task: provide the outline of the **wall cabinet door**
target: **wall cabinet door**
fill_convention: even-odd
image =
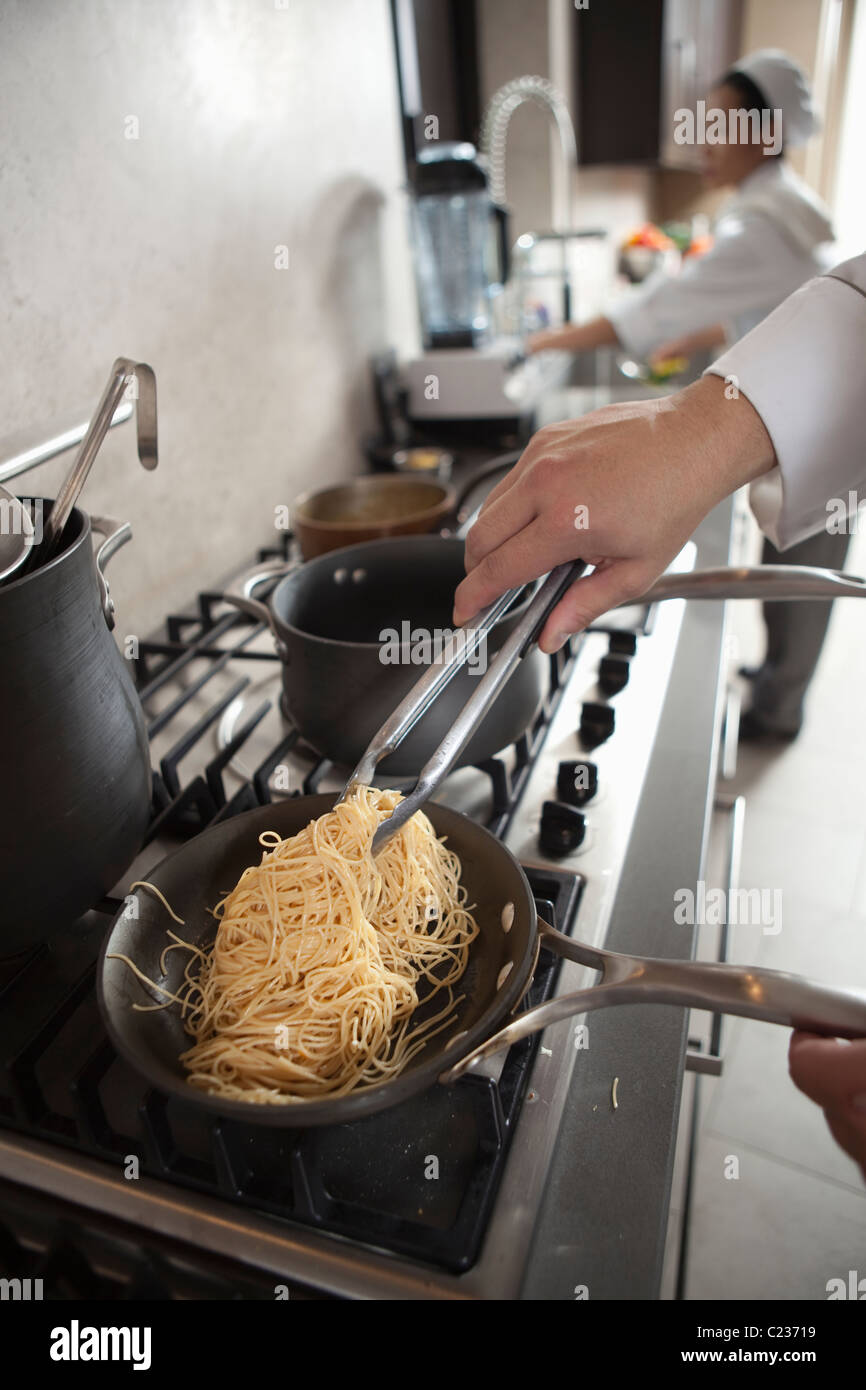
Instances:
[[[696,170],[699,166],[699,149],[675,143],[675,111],[695,104],[739,55],[742,0],[606,0],[575,12],[573,19],[575,90],[579,163],[585,166],[616,163]]]
[[[662,166],[693,171],[700,169],[700,146],[677,144],[674,138],[677,111],[684,108],[694,109],[698,98],[704,98],[739,55],[742,5],[739,0],[665,0],[662,35],[659,136],[659,158]]]

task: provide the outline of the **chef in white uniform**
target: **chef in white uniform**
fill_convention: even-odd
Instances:
[[[577,581],[548,618],[538,644],[549,652],[619,603],[639,597],[663,571],[710,508],[737,488],[748,484],[754,512],[765,533],[784,549],[824,530],[834,498],[855,506],[866,497],[866,252],[805,285],[711,366],[700,381],[662,400],[617,405],[538,431],[515,467],[490,494],[466,542],[467,576],[455,595],[454,622],[464,623],[501,593],[528,582],[578,554],[595,566],[593,574]],[[866,1039],[844,1044],[797,1030],[792,1037],[788,1063],[793,1081],[824,1110],[833,1138],[866,1170]],[[577,503],[584,507],[589,526],[576,532],[572,521]]]
[[[805,143],[818,126],[806,75],[792,59],[777,50],[760,50],[737,63],[707,99],[707,111],[751,110],[781,112],[781,121],[767,121],[762,128],[763,143],[707,143],[701,147],[706,181],[711,188],[733,186],[734,192],[715,224],[713,247],[704,255],[687,258],[675,277],[660,269],[596,320],[534,335],[527,344],[530,352],[557,348],[579,351],[617,343],[638,359],[671,356],[740,339],[802,284],[832,264],[832,226],[827,209],[786,163],[784,150]],[[752,705],[742,718],[741,738],[782,741],[796,736],[803,719],[804,697],[820,655],[833,606],[828,602],[803,605],[773,603],[763,606],[768,641],[763,666],[742,672],[753,681]],[[765,563],[805,564],[843,569],[850,537],[824,530],[782,555],[768,538],[762,556]]]
[[[738,61],[706,99],[707,112],[781,112],[781,126],[774,116],[728,132],[733,138],[723,143],[700,144],[704,181],[710,189],[734,189],[715,224],[712,249],[687,258],[676,276],[662,267],[595,319],[530,335],[526,347],[531,353],[556,348],[576,352],[619,344],[637,358],[646,359],[692,335],[707,335],[707,345],[738,340],[803,283],[833,265],[833,230],[828,209],[786,163],[785,151],[804,144],[819,127],[806,75],[790,57],[777,50],[760,50]]]

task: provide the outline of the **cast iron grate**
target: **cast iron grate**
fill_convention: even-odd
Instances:
[[[151,1089],[115,1052],[102,1027],[95,999],[94,967],[106,921],[94,912],[75,927],[77,949],[71,950],[65,933],[21,961],[15,978],[7,983],[0,1021],[0,1055],[6,1060],[0,1081],[0,1114],[7,1127],[114,1164],[120,1177],[132,1156],[138,1158],[139,1172],[264,1213],[460,1272],[476,1261],[515,1125],[539,1038],[529,1038],[509,1049],[499,1081],[470,1075],[451,1088],[436,1087],[385,1112],[351,1124],[313,1131],[272,1130],[212,1119],[208,1113]],[[539,913],[566,931],[574,924],[581,882],[563,871],[528,870]],[[524,1006],[529,1007],[550,996],[560,962],[544,950]],[[438,1177],[429,1178],[431,1158],[436,1160]]]

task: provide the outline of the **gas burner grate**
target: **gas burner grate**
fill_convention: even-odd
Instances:
[[[95,969],[107,919],[120,904],[106,897],[76,924],[61,924],[51,940],[14,960],[0,961],[0,1126],[102,1161],[121,1175],[129,1155],[136,1155],[143,1175],[299,1226],[314,1229],[458,1273],[477,1259],[522,1104],[539,1039],[529,1037],[506,1052],[497,1078],[474,1075],[354,1124],[313,1131],[270,1130],[213,1119],[196,1108],[152,1090],[115,1052],[103,1029],[94,992]],[[273,708],[234,662],[267,661],[278,671],[277,655],[250,649],[265,628],[243,613],[226,612],[221,591],[203,591],[189,613],[169,616],[162,637],[141,642],[134,669],[153,744],[159,738],[158,766],[154,768],[152,817],[145,841],[187,839],[214,823],[271,802],[273,773],[290,757],[301,763],[303,791],[312,792],[334,768],[310,749],[286,721],[237,786],[226,776],[241,749],[253,748],[252,736]],[[488,827],[501,838],[505,833],[566,684],[575,652],[570,644],[550,659],[548,687],[537,719],[510,751],[479,766],[490,788]],[[583,884],[572,873],[531,868],[526,871],[541,914],[566,932],[572,931]],[[526,1008],[548,997],[554,988],[559,962],[543,949]],[[250,699],[224,746],[212,757],[206,741],[244,691]],[[291,536],[283,535],[278,547],[259,552],[258,561],[293,557]],[[424,1178],[424,1159],[433,1154],[440,1164],[439,1181]],[[195,775],[183,777],[184,760],[198,750]],[[48,1241],[46,1262],[59,1258]]]

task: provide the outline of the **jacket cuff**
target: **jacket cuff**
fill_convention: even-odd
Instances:
[[[866,299],[853,280],[836,278],[839,272],[810,281],[706,370],[725,379],[730,393],[742,393],[759,413],[774,445],[779,467],[752,489],[758,523],[779,549],[786,548],[827,526],[829,499],[841,499],[847,504],[850,493],[866,486],[866,355]]]

